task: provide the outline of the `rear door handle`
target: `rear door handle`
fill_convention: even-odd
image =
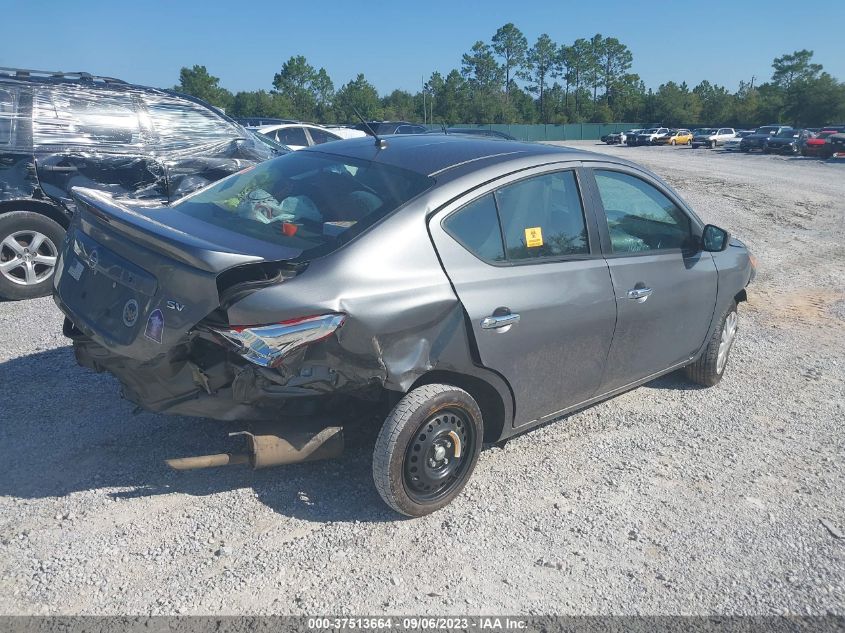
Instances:
[[[497,329],[516,324],[520,321],[520,314],[511,313],[497,316],[486,316],[481,322],[482,329]]]
[[[651,288],[643,287],[636,287],[627,291],[627,297],[630,299],[635,300],[639,303],[642,303],[646,301],[648,297],[652,294],[653,290]]]

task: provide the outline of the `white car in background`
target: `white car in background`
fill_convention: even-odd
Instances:
[[[361,130],[342,125],[327,125],[323,127],[333,133],[345,139],[353,138],[366,137],[367,133]]]
[[[740,147],[742,138],[754,133],[754,130],[740,130],[736,132],[736,136],[727,140],[723,144],[723,149],[726,151],[740,151]]]
[[[293,150],[299,150],[307,147],[332,141],[341,140],[345,137],[332,130],[318,125],[301,123],[286,123],[259,127],[257,131],[273,140],[286,146]]]

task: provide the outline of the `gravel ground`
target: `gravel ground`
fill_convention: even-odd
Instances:
[[[132,412],[132,406],[118,398],[116,381],[78,368],[61,330],[61,316],[49,298],[0,306],[0,614],[318,613],[845,614],[845,454],[842,427],[845,399],[844,256],[845,164],[677,148],[610,147],[584,142],[579,145],[642,162],[675,186],[706,220],[730,229],[760,257],[760,273],[740,311],[741,331],[724,380],[716,389],[696,389],[675,374],[484,452],[466,492],[447,509],[419,520],[400,520],[381,504],[370,477],[370,453],[376,432],[357,435],[341,460],[253,472],[243,467],[182,473],[167,470],[162,459],[226,448],[226,424]]]

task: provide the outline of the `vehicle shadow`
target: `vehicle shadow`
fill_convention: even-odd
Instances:
[[[677,370],[660,377],[645,384],[644,386],[650,388],[668,390],[677,390],[686,391],[707,389],[707,387],[697,384],[689,380],[685,375],[683,370]]]
[[[97,374],[77,366],[70,345],[0,363],[0,410],[3,414],[0,429],[0,495],[23,499],[59,498],[81,491],[97,491],[116,500],[180,493],[198,497],[251,487],[260,501],[282,515],[322,522],[350,521],[381,522],[400,518],[382,503],[373,485],[371,471],[371,452],[379,426],[366,419],[345,429],[347,449],[338,460],[300,464],[255,471],[245,465],[181,472],[173,471],[163,461],[168,458],[241,450],[237,438],[228,438],[228,433],[244,429],[244,424],[145,413],[133,414],[134,406],[119,397],[119,383],[107,374]]]

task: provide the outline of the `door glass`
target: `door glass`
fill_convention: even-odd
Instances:
[[[242,135],[240,129],[210,109],[169,94],[157,95],[144,95],[144,100],[152,127],[157,137],[156,143],[157,149],[176,149],[228,142]]]
[[[583,210],[574,173],[570,171],[563,171],[527,179],[504,187],[495,192],[505,241],[508,260],[517,260],[585,254],[589,252],[587,235]]]
[[[281,143],[291,146],[309,146],[308,142],[306,138],[304,129],[300,127],[290,127],[277,130],[277,140]]]
[[[606,216],[613,253],[624,253],[685,248],[691,244],[691,223],[689,217],[666,196],[653,186],[636,177],[619,172],[595,170],[594,174]]]
[[[491,261],[503,261],[505,258],[495,201],[492,194],[487,194],[449,215],[443,222],[443,227],[448,233],[468,250],[481,259]]]

